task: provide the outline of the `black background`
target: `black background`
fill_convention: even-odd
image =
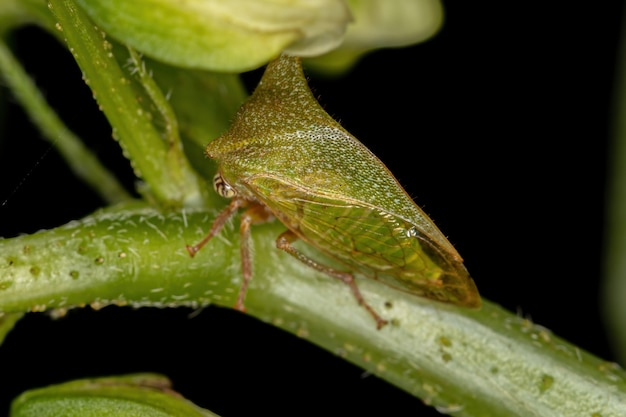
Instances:
[[[444,27],[431,41],[409,48],[378,51],[364,58],[348,76],[333,80],[311,75],[311,86],[326,110],[378,155],[460,251],[483,296],[544,326],[581,347],[607,360],[616,360],[608,344],[600,307],[605,186],[614,78],[622,10],[621,1],[590,3],[577,1],[559,5],[506,2],[493,5],[458,2],[447,3]],[[41,314],[31,314],[21,321],[0,348],[0,413],[4,413],[11,399],[24,390],[75,378],[142,371],[163,372],[172,378],[176,389],[198,404],[225,416],[260,410],[276,415],[326,413],[372,414],[378,410],[390,415],[439,415],[416,399],[303,341],[229,309],[208,308],[192,319],[188,309],[169,310],[108,308],[101,311],[77,310],[57,322]],[[56,226],[85,215],[102,205],[93,192],[76,180],[9,97],[0,146],[0,236],[8,237]],[[110,128],[91,99],[69,54],[48,35],[31,28],[16,33],[14,50],[63,119],[129,184],[133,176],[110,134]],[[244,78],[251,87],[261,72],[255,71]]]

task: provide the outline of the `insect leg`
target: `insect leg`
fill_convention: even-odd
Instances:
[[[245,205],[246,201],[242,199],[234,198],[230,203],[217,217],[214,221],[209,232],[203,240],[192,246],[186,244],[186,248],[191,257],[194,257],[197,252],[214,236],[218,233],[231,216],[232,218],[239,208]]]
[[[298,238],[296,234],[288,230],[280,235],[277,239],[276,244],[278,248],[286,252],[305,264],[332,277],[340,280],[348,285],[352,291],[358,303],[366,309],[375,320],[379,329],[386,325],[387,321],[381,318],[375,310],[366,302],[357,286],[353,275],[347,272],[337,270],[317,262],[296,249],[292,244]]]
[[[235,305],[235,309],[244,312],[245,310],[244,302],[247,289],[252,278],[251,243],[251,225],[254,224],[264,223],[274,218],[266,207],[260,204],[256,204],[247,209],[241,216],[240,231],[240,253],[242,268],[243,281]]]

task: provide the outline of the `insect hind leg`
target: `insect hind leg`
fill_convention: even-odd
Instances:
[[[377,324],[378,330],[389,322],[381,318],[378,314],[364,299],[355,281],[354,277],[351,273],[340,271],[317,262],[301,252],[291,244],[298,239],[298,236],[289,230],[284,232],[277,238],[276,243],[277,248],[281,249],[294,257],[301,262],[310,267],[326,274],[332,277],[340,280],[349,286],[358,303],[373,317]]]

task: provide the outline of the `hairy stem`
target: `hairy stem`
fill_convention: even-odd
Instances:
[[[253,233],[255,248],[254,276],[245,300],[248,313],[321,346],[417,396],[441,410],[457,416],[618,416],[626,407],[626,375],[617,366],[595,357],[559,338],[546,329],[488,302],[477,312],[420,299],[366,279],[357,281],[363,296],[390,324],[379,331],[369,313],[359,306],[346,286],[301,264],[275,248],[275,237],[283,230],[279,223],[255,226]],[[0,311],[7,313],[56,309],[61,312],[70,307],[87,304],[97,307],[112,304],[136,306],[201,306],[213,303],[232,308],[241,282],[238,232],[228,226],[191,259],[184,246],[201,239],[217,213],[195,212],[163,213],[142,204],[132,207],[111,208],[57,229],[0,241]]]

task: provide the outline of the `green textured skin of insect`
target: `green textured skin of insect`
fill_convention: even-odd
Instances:
[[[289,229],[305,242],[346,265],[347,270],[382,282],[390,286],[427,298],[469,307],[480,307],[480,296],[458,253],[432,221],[414,202],[382,162],[324,111],[309,91],[299,58],[282,56],[269,64],[257,88],[238,113],[229,131],[209,144],[205,153],[218,162],[218,171],[239,197],[265,206]]]

